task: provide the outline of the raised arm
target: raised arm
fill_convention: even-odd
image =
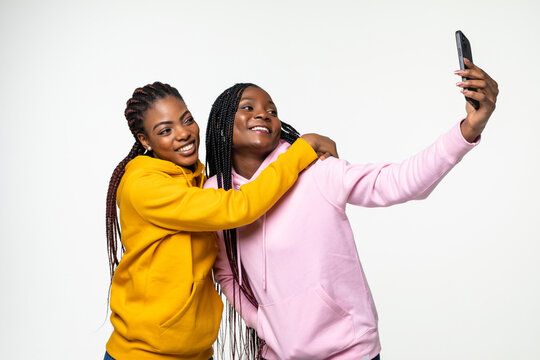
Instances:
[[[443,135],[433,144],[417,154],[400,163],[356,165],[342,164],[342,201],[353,204],[370,207],[387,206],[411,200],[423,199],[428,196],[435,187],[443,178],[476,144],[467,142],[463,137],[460,130],[460,125],[456,125],[447,133]]]
[[[341,206],[348,203],[370,207],[391,205],[415,199],[421,199],[427,197],[444,176],[461,160],[464,155],[478,143],[481,134],[495,108],[498,92],[498,85],[489,75],[469,61],[465,60],[469,69],[455,71],[456,75],[468,77],[466,81],[456,83],[461,88],[474,87],[477,91],[461,90],[466,96],[479,101],[480,105],[478,110],[466,102],[467,117],[450,131],[442,136],[433,144],[421,152],[398,164],[388,163],[384,164],[351,165],[346,162],[334,159],[326,164],[327,170],[319,163],[317,167],[321,172],[318,178],[328,183],[323,185],[329,199],[337,202]]]
[[[450,131],[443,135],[433,144],[417,154],[400,163],[362,164],[351,164],[343,160],[335,159],[328,159],[324,163],[318,162],[314,168],[316,179],[328,200],[343,208],[346,203],[368,207],[377,207],[388,206],[412,200],[425,198],[443,178],[462,158],[477,143],[469,143],[463,137],[460,130],[460,124],[456,124]]]

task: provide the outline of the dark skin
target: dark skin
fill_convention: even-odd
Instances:
[[[461,131],[465,139],[470,142],[474,142],[480,136],[496,106],[497,97],[499,92],[497,82],[492,79],[488,74],[467,59],[464,59],[466,64],[469,69],[463,70],[457,70],[453,73],[457,75],[470,78],[466,81],[459,81],[456,85],[462,88],[462,93],[468,97],[479,101],[480,105],[477,111],[470,103],[466,102],[466,107],[467,117],[461,124]],[[477,88],[477,91],[471,91],[464,89],[470,87]]]
[[[246,179],[250,179],[265,159],[278,145],[280,130],[277,109],[270,96],[265,90],[249,86],[244,92],[236,114],[233,135],[233,145],[232,160],[235,171]],[[485,72],[465,58],[465,63],[469,69],[455,71],[454,74],[470,78],[466,81],[459,81],[456,86],[463,88],[462,93],[468,97],[478,100],[480,104],[479,109],[476,109],[466,101],[467,118],[459,125],[464,139],[471,143],[477,140],[487,123],[496,106],[496,102],[499,91],[497,83]],[[476,88],[478,91],[470,91],[463,89],[469,87]],[[324,154],[321,159],[327,158],[328,154]],[[267,130],[259,129],[266,126]]]
[[[151,150],[154,157],[161,159],[170,161],[180,166],[193,170],[198,160],[198,150],[200,142],[199,137],[199,128],[184,102],[173,96],[169,96],[157,100],[146,112],[143,117],[143,122],[144,132],[138,134],[138,138],[141,143],[147,150]],[[337,155],[335,142],[328,138],[317,134],[306,134],[301,137],[317,152],[325,155],[323,156]]]
[[[173,96],[168,96],[162,99],[159,99],[148,109],[144,115],[143,121],[144,133],[139,133],[138,138],[141,143],[147,150],[151,150],[154,157],[169,161],[192,170],[198,159],[199,135],[199,128],[183,101]]]
[[[261,164],[270,153],[278,146],[281,132],[281,124],[277,112],[277,108],[268,93],[262,89],[255,87],[248,87],[244,91],[235,116],[233,132],[232,159],[233,166],[240,175],[248,179],[252,177]],[[316,150],[322,160],[330,156],[338,157],[337,151],[332,140],[325,138],[325,139],[331,147],[325,151],[322,149]],[[309,143],[322,136],[315,134],[306,134],[301,136],[305,140]]]
[[[270,96],[264,90],[254,87],[248,87],[245,90],[240,101],[235,117],[233,132],[232,157],[233,167],[243,176],[249,179],[255,172],[267,156],[271,152],[276,148],[279,143],[281,128],[281,124],[277,113],[277,109]]]

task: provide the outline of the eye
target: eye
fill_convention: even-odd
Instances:
[[[193,117],[190,117],[184,120],[184,124],[191,124],[195,121]]]
[[[274,116],[277,116],[277,110],[273,109],[271,109],[267,112]]]
[[[244,105],[239,108],[243,110],[252,111],[253,109],[254,108],[250,105]]]
[[[165,128],[161,130],[158,133],[158,135],[163,135],[161,136],[168,135],[171,131],[171,129],[169,128]]]

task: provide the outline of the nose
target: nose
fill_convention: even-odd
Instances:
[[[262,108],[258,108],[257,110],[256,108],[255,117],[256,119],[269,120],[269,116],[268,112],[264,109]]]
[[[180,141],[184,141],[189,139],[191,135],[191,132],[185,127],[181,125],[178,125],[175,129],[175,136],[176,140]]]

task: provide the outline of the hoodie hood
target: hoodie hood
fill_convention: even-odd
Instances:
[[[232,171],[232,181],[233,187],[237,190],[244,184],[252,181],[257,178],[264,169],[271,163],[277,159],[279,155],[287,151],[290,146],[290,144],[281,139],[278,145],[265,159],[261,164],[257,170],[249,180],[237,173],[233,166]]]
[[[165,173],[171,176],[176,177],[182,175],[184,176],[189,187],[195,186],[202,187],[205,179],[204,173],[205,167],[198,159],[195,165],[195,170],[193,171],[185,167],[177,165],[170,161],[156,158],[145,155],[139,155],[132,160],[126,165],[125,174],[135,174],[140,171],[154,170]]]

